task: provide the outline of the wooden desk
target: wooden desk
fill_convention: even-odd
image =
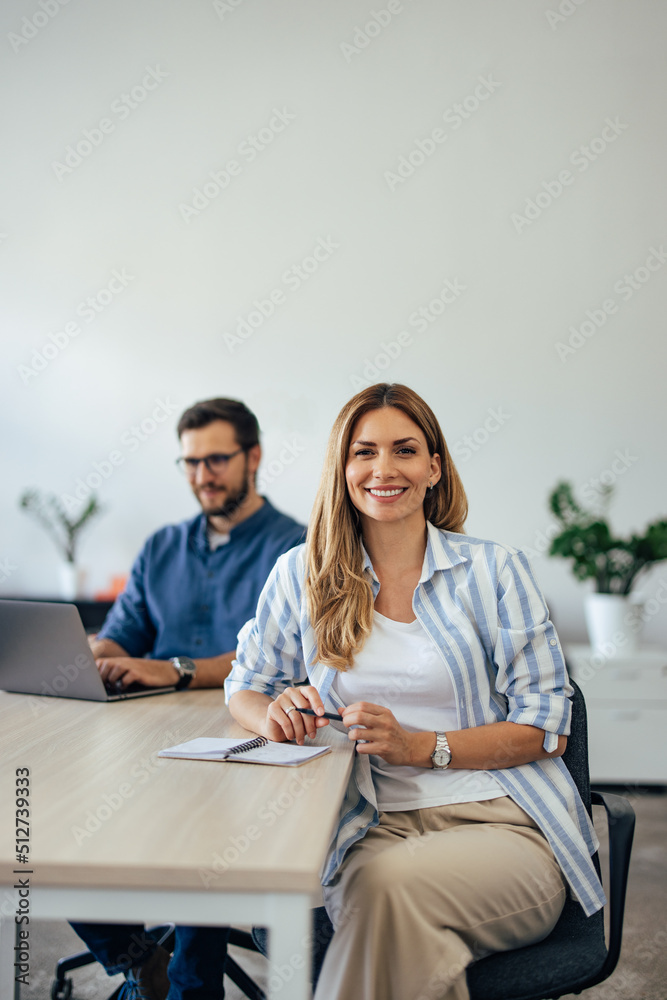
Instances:
[[[352,765],[352,743],[328,726],[316,741],[334,746],[333,752],[298,768],[157,758],[158,750],[200,735],[245,736],[245,731],[230,719],[221,690],[182,692],[109,704],[0,693],[0,800],[3,804],[0,847],[0,1000],[12,1000],[14,981],[14,911],[18,898],[15,870],[30,870],[30,915],[36,918],[118,921],[138,920],[192,924],[264,925],[272,929],[269,995],[301,1000],[309,996],[309,947],[302,944],[310,932],[310,907],[318,904],[320,871]],[[30,865],[16,863],[15,798],[17,768],[30,768]]]

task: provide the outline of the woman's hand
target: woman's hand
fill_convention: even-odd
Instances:
[[[270,740],[278,742],[296,740],[297,744],[302,745],[306,736],[313,738],[317,730],[328,724],[327,719],[301,714],[295,708],[308,708],[318,711],[324,712],[324,707],[317,689],[310,685],[288,688],[267,706],[265,725],[265,734]]]
[[[407,765],[431,767],[430,754],[433,750],[435,741],[433,733],[411,733],[403,728],[389,709],[376,704],[365,702],[357,702],[343,708],[342,721],[349,729],[349,739],[366,741],[357,745],[357,753],[378,755],[391,765]],[[365,729],[351,728],[362,725]]]

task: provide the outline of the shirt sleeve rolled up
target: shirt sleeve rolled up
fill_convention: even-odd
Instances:
[[[570,730],[572,689],[561,647],[543,597],[536,583],[526,556],[522,552],[508,553],[498,578],[498,627],[493,659],[497,668],[496,689],[508,699],[508,721],[532,726],[544,730],[543,748],[547,753],[557,749],[559,734],[568,735]]]

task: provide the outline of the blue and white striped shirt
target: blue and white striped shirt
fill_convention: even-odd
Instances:
[[[549,752],[556,748],[558,734],[569,734],[572,693],[561,648],[546,606],[524,554],[506,546],[438,529],[429,523],[423,570],[413,598],[414,614],[433,641],[450,675],[456,695],[458,724],[461,729],[504,720],[535,726],[545,731],[543,746]],[[308,680],[318,691],[327,709],[343,707],[331,689],[335,670],[318,662],[314,630],[309,620],[304,587],[305,546],[301,545],[280,556],[260,596],[256,617],[245,624],[238,637],[237,659],[225,684],[227,702],[236,691],[253,690],[275,697],[295,682]],[[534,819],[546,836],[575,897],[589,916],[604,905],[605,897],[591,858],[598,846],[597,836],[567,768],[558,757],[513,767],[490,770],[509,796]],[[323,873],[323,883],[329,885],[348,848],[379,820],[368,755],[355,755],[355,764]],[[366,553],[364,570],[369,573],[375,597],[381,587]]]

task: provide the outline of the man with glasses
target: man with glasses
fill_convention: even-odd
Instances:
[[[182,454],[178,462],[201,508],[201,513],[187,521],[160,529],[147,540],[133,566],[125,591],[119,596],[91,646],[103,679],[123,687],[135,682],[151,686],[176,685],[177,689],[221,686],[230,670],[239,629],[255,614],[259,594],[278,556],[303,540],[305,529],[257,493],[255,479],[261,456],[258,422],[253,413],[241,402],[220,398],[198,402],[183,413],[177,427]],[[124,1000],[164,1000],[168,992],[169,1000],[222,1000],[228,928],[177,926],[174,953],[167,972],[168,954],[146,934],[143,925],[75,923],[71,924],[110,975],[125,972]]]
[[[238,631],[255,613],[259,593],[278,556],[303,540],[304,528],[257,493],[255,479],[261,456],[257,419],[243,403],[227,399],[212,399],[195,404],[181,415],[177,429],[182,452],[178,462],[203,512],[195,518],[177,525],[165,527],[147,540],[134,565],[126,588],[115,603],[92,645],[103,680],[125,686],[136,681],[153,687],[176,684],[178,688],[221,687],[230,670]]]

